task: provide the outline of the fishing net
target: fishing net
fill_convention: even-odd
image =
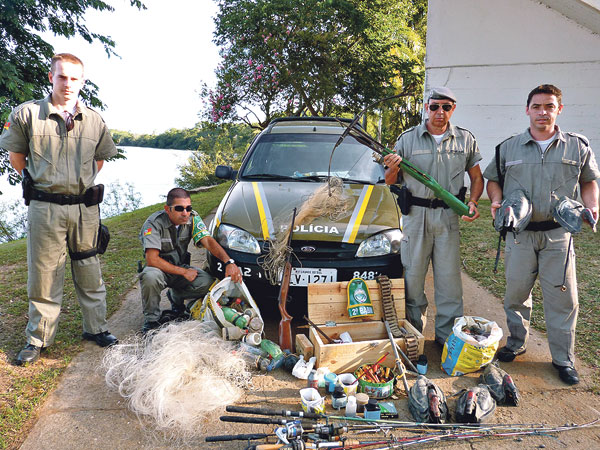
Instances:
[[[103,367],[106,371],[105,379],[108,386],[118,391],[120,395],[128,400],[129,408],[141,419],[154,419],[142,421],[168,437],[181,441],[185,441],[205,433],[204,426],[207,416],[240,399],[245,389],[251,387],[251,376],[240,353],[235,353],[235,345],[222,339],[217,325],[211,322],[187,321],[165,325],[145,337],[135,336],[106,350],[103,361]]]
[[[328,181],[311,194],[298,209],[294,223],[294,227],[310,223],[317,218],[325,216],[334,221],[339,220],[348,214],[351,204],[351,198],[343,192],[343,180],[338,177],[331,177]],[[276,228],[282,230],[273,240],[267,242],[268,253],[260,259],[259,264],[263,269],[267,278],[272,285],[278,284],[281,278],[285,264],[293,249],[288,244],[291,229],[290,225],[292,218],[291,212]]]

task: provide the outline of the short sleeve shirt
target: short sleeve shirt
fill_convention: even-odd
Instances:
[[[188,222],[177,227],[172,223],[165,210],[161,210],[153,214],[145,221],[140,232],[139,237],[145,253],[146,249],[158,249],[160,257],[175,265],[181,265],[193,234],[194,227],[193,224],[194,220],[198,221],[198,233],[205,233],[204,237],[209,235],[208,231],[199,215],[193,210]]]
[[[117,154],[117,150],[106,124],[98,113],[78,102],[74,117],[74,129],[67,131],[65,121],[61,113],[52,104],[49,96],[44,99],[25,103],[14,109],[11,113],[0,137],[0,147],[10,152],[24,154],[27,158],[26,167],[33,180],[35,188],[46,192],[79,195],[94,184],[94,180],[98,172],[95,161],[104,160]]]
[[[587,138],[575,133],[563,132],[556,126],[557,134],[544,153],[527,130],[521,134],[511,137],[500,144],[500,170],[504,177],[503,196],[507,196],[515,190],[520,189],[525,192],[532,204],[533,211],[532,222],[552,220],[552,208],[555,200],[564,196],[577,199],[578,183],[591,181],[600,178],[600,172]],[[486,179],[499,182],[495,155],[483,173]]]
[[[421,125],[412,128],[401,134],[396,143],[395,150],[398,154],[419,169],[427,173],[437,181],[441,186],[456,196],[464,185],[464,173],[473,167],[482,159],[475,138],[471,132],[463,128],[450,124],[439,145],[427,129],[425,120]],[[403,182],[413,195],[424,198],[433,198],[434,194],[430,189],[409,175],[403,173]]]

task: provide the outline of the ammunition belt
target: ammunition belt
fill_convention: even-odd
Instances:
[[[388,277],[384,275],[380,275],[376,279],[379,285],[381,294],[383,314],[386,321],[389,323],[392,334],[395,338],[403,337],[406,345],[406,354],[411,361],[416,361],[418,357],[418,341],[415,335],[410,333],[403,327],[398,327],[398,320],[395,308],[394,301],[392,294],[392,284]]]

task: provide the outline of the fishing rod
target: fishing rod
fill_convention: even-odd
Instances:
[[[482,430],[494,428],[495,429],[522,429],[541,428],[542,424],[484,424],[446,423],[442,424],[434,423],[414,422],[402,421],[390,419],[364,419],[366,418],[323,414],[300,411],[284,410],[277,410],[231,405],[227,405],[225,411],[230,412],[272,416],[295,417],[317,420],[322,419],[327,421],[331,420],[336,421],[355,422],[359,422],[367,424],[381,424],[388,427],[408,429],[412,428],[441,429],[451,429]],[[348,424],[348,426],[354,426],[354,424]]]

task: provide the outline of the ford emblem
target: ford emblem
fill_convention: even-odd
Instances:
[[[303,246],[302,248],[301,246],[301,251],[307,253],[311,253],[315,251],[316,249],[315,247],[309,246]]]

